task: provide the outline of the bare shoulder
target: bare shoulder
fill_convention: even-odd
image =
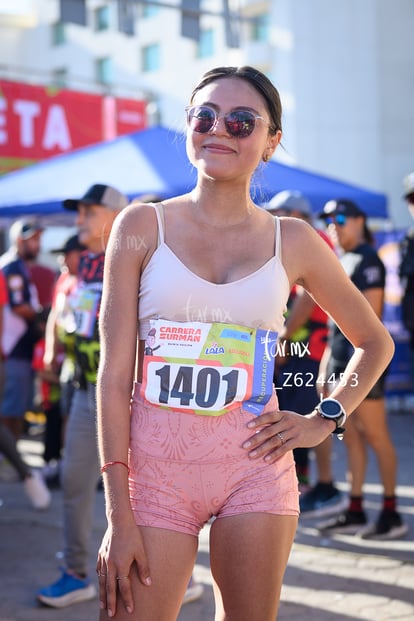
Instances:
[[[299,254],[299,255],[303,256],[307,254],[307,248],[309,243],[320,243],[320,237],[312,226],[303,220],[292,217],[280,217],[281,227],[282,247],[284,252],[295,255]]]
[[[304,221],[297,218],[287,217],[281,217],[282,257],[283,264],[285,268],[291,283],[301,283],[305,277],[306,273],[332,261],[338,263],[334,253],[327,243],[315,229],[311,225]]]
[[[148,254],[152,254],[157,245],[158,229],[156,213],[154,208],[151,204],[134,202],[121,211],[116,218],[111,232],[110,245],[109,249],[112,254],[129,254],[131,251],[142,258]]]
[[[301,243],[314,237],[318,238],[319,237],[313,227],[305,221],[298,218],[290,217],[280,217],[282,236],[282,241],[288,240],[289,244]]]
[[[153,204],[133,202],[120,212],[116,219],[117,229],[127,229],[134,233],[138,230],[150,232],[152,228],[157,228],[157,223],[155,210]]]

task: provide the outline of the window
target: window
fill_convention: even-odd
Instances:
[[[133,36],[135,33],[135,25],[136,7],[135,3],[131,3],[130,0],[118,0],[118,30],[126,34],[126,35]]]
[[[155,16],[159,13],[160,9],[160,7],[159,7],[154,4],[148,4],[144,3],[142,7],[142,17],[145,18],[150,18]]]
[[[65,32],[65,24],[61,21],[57,22],[52,25],[52,45],[57,46],[62,44],[65,43],[66,39]]]
[[[55,69],[53,72],[53,85],[59,87],[59,88],[63,88],[67,87],[67,69],[63,68],[59,68],[61,69]]]
[[[94,23],[96,31],[108,30],[110,26],[110,10],[109,6],[104,6],[95,10],[95,16]]]
[[[113,69],[112,58],[107,57],[96,60],[96,78],[99,83],[104,84],[111,84],[113,81]]]
[[[268,14],[264,14],[260,15],[257,15],[256,18],[252,24],[251,37],[253,41],[260,41],[265,42],[269,40],[269,24],[270,22]]]
[[[87,21],[86,0],[60,0],[60,18],[62,22],[68,22],[86,26]]]
[[[197,54],[198,58],[206,58],[210,57],[214,55],[214,31],[210,29],[208,30],[200,30],[200,38],[197,50]]]
[[[161,65],[160,60],[160,44],[152,44],[142,48],[142,70],[147,72],[159,70]]]

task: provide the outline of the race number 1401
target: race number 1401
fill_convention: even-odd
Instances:
[[[236,369],[231,367],[192,365],[186,365],[175,363],[160,364],[159,362],[149,362],[147,370],[147,378],[146,397],[150,402],[175,408],[196,410],[201,409],[207,409],[215,411],[219,411],[234,401],[242,401],[246,393],[247,383],[247,372],[244,368]]]

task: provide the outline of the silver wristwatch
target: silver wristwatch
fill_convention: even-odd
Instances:
[[[346,413],[339,401],[333,398],[325,398],[327,399],[322,399],[315,409],[321,417],[335,422],[336,426],[332,433],[339,436],[337,437],[341,440],[345,431],[344,425],[346,421],[347,417]]]

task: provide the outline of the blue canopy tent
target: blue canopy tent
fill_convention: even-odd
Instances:
[[[22,215],[35,214],[48,223],[64,223],[71,215],[62,208],[62,199],[82,196],[88,187],[94,183],[108,183],[120,189],[131,198],[148,193],[155,193],[165,198],[192,190],[196,181],[196,171],[188,161],[185,150],[185,138],[183,134],[161,127],[154,127],[58,156],[21,170],[0,177],[0,218],[14,219]],[[258,203],[263,203],[279,191],[288,189],[301,191],[308,197],[316,213],[321,210],[325,202],[333,198],[346,197],[355,200],[370,218],[387,218],[387,208],[385,195],[273,161],[259,167],[255,174],[252,185],[252,195]]]
[[[258,203],[266,202],[276,193],[283,190],[296,190],[301,192],[310,202],[315,215],[321,211],[328,200],[339,198],[347,198],[352,200],[366,213],[369,218],[387,219],[389,217],[387,205],[387,199],[385,194],[376,192],[332,178],[307,171],[302,168],[288,165],[275,161],[270,161],[256,172],[252,185],[252,192]]]

